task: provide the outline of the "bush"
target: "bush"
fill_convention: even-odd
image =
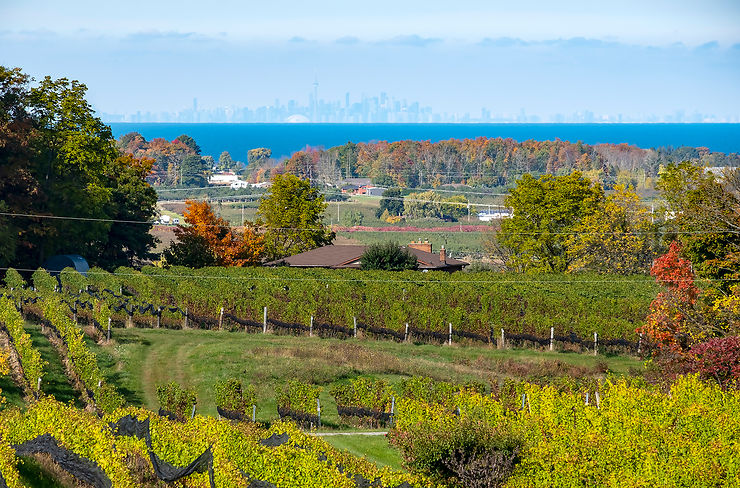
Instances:
[[[413,270],[417,269],[418,265],[416,256],[407,249],[402,249],[397,242],[387,242],[369,245],[361,257],[361,268],[364,270],[385,270],[392,271]]]
[[[345,384],[339,384],[335,385],[331,388],[330,393],[334,398],[337,405],[352,407],[360,407],[374,410],[382,412],[390,411],[391,404],[392,392],[387,381],[383,380],[375,380],[368,378],[358,378]]]
[[[456,384],[445,382],[439,382],[427,377],[415,376],[402,381],[400,386],[403,398],[406,398],[423,402],[429,404],[438,404],[453,409],[455,397],[458,393],[464,391],[468,392],[485,393],[485,385],[479,383],[471,382],[464,384]]]
[[[702,379],[715,381],[723,388],[738,388],[740,384],[740,337],[734,336],[717,338],[692,346],[689,351],[688,366],[689,372],[698,373]]]
[[[195,390],[191,388],[181,388],[179,384],[175,382],[171,382],[165,385],[161,385],[157,387],[157,396],[161,409],[169,412],[173,414],[179,419],[183,420],[190,417],[193,407],[197,402]]]
[[[466,417],[457,421],[440,423],[433,421],[416,423],[402,432],[393,430],[389,435],[392,444],[400,450],[407,466],[412,471],[455,486],[466,487],[499,487],[507,479],[518,461],[522,442],[504,423],[492,424],[480,418]]]
[[[317,409],[317,400],[322,389],[321,387],[295,380],[291,380],[286,385],[276,387],[276,396],[278,408],[285,408],[297,412],[315,414]]]
[[[245,389],[239,380],[234,378],[230,378],[219,382],[215,385],[215,393],[216,405],[222,409],[247,414],[252,405],[256,405],[256,388],[252,385],[248,385]]]
[[[26,283],[25,281],[18,271],[13,268],[9,268],[6,272],[4,280],[5,284],[8,289],[13,288],[19,290],[25,287]]]
[[[675,381],[679,376],[687,374],[698,374],[701,379],[716,382],[722,389],[736,389],[740,387],[740,337],[729,336],[722,338],[716,338],[693,345],[688,351],[684,352],[663,348],[655,358],[652,367],[648,370],[648,375],[652,381],[657,382],[669,383]]]
[[[57,279],[51,276],[46,270],[42,268],[38,268],[32,275],[32,279],[35,289],[41,292],[46,293],[54,292],[58,285]]]

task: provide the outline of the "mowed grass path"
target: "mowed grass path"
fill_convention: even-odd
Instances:
[[[109,381],[117,386],[131,404],[157,409],[156,387],[171,380],[195,388],[198,396],[198,413],[216,416],[213,388],[219,380],[234,377],[257,387],[258,405],[258,420],[269,421],[276,419],[275,387],[292,378],[325,386],[321,395],[323,421],[328,428],[349,427],[341,424],[334,402],[328,392],[330,384],[364,375],[386,379],[394,384],[411,375],[424,375],[440,380],[462,382],[474,380],[490,384],[506,378],[523,378],[548,375],[597,376],[605,369],[621,375],[643,366],[637,358],[594,356],[589,354],[554,352],[526,349],[499,350],[483,346],[458,346],[420,345],[360,339],[346,340],[218,331],[149,329],[114,329],[114,344],[102,346],[89,342],[90,347],[97,353],[100,366]]]

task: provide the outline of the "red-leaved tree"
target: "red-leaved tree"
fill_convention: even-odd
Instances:
[[[667,348],[676,352],[680,352],[686,349],[693,341],[701,338],[701,319],[695,308],[699,292],[695,284],[695,278],[690,261],[680,257],[681,248],[679,244],[674,241],[666,254],[656,259],[651,269],[651,274],[664,289],[652,302],[650,306],[650,312],[643,327],[638,328],[637,332],[644,334],[657,348]]]

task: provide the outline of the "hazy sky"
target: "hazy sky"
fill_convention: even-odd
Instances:
[[[231,105],[254,107],[294,98],[305,104],[315,76],[319,79],[321,99],[342,99],[348,90],[354,98],[384,91],[398,98],[417,100],[440,111],[479,113],[481,106],[498,113],[525,111],[536,115],[589,110],[597,113],[666,114],[679,109],[734,117],[740,114],[740,0],[569,1],[387,1],[188,1],[129,0],[125,2],[34,0],[0,0],[0,64],[19,66],[32,75],[76,78],[88,84],[90,101],[101,111],[128,113],[138,110],[169,111],[190,107],[195,96],[203,107]]]

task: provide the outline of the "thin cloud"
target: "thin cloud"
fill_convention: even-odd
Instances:
[[[397,36],[385,41],[382,41],[381,44],[385,44],[401,46],[421,47],[425,47],[443,42],[441,38],[425,38],[415,34],[411,35],[405,35]]]
[[[719,48],[719,44],[716,40],[714,41],[707,42],[696,47],[697,52],[698,51],[704,51],[715,50]]]
[[[476,44],[483,47],[515,47],[526,46],[530,45],[530,43],[518,38],[504,37],[496,38],[492,38],[486,37]]]
[[[203,37],[193,32],[185,32],[169,31],[165,32],[154,30],[150,31],[143,31],[130,34],[125,36],[123,40],[137,42],[149,42],[162,40],[167,41],[176,40],[174,41],[185,40],[190,40],[203,39]]]
[[[353,45],[358,44],[360,43],[360,39],[356,37],[352,36],[345,36],[340,38],[339,38],[334,41],[336,44],[349,45]]]

